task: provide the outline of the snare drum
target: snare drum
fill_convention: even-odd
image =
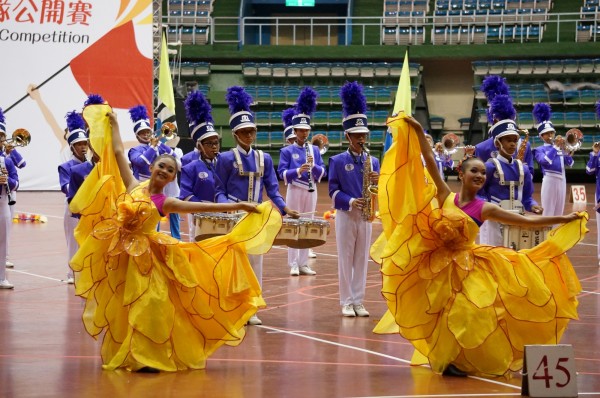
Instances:
[[[504,246],[511,248],[515,250],[528,249],[538,245],[546,239],[548,233],[553,227],[543,227],[535,229],[509,225],[502,225],[502,231]]]
[[[215,213],[199,213],[194,214],[195,230],[195,240],[198,241],[210,238],[216,236],[224,235],[230,232],[242,216],[241,214]]]
[[[299,231],[299,220],[287,218],[282,219],[282,226],[279,232],[274,241],[273,245],[283,245],[291,247],[295,247],[291,245],[297,244]]]
[[[326,238],[330,231],[330,224],[327,220],[313,219],[301,219],[299,221],[299,229],[298,240],[289,246],[293,248],[304,249],[320,246],[326,243]]]

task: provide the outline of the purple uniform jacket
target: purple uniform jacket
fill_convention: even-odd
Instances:
[[[159,143],[156,149],[147,144],[141,144],[129,150],[128,157],[131,164],[134,177],[139,180],[144,180],[150,178],[150,171],[149,167],[159,154],[160,155],[165,154],[174,155],[173,149],[163,143]]]
[[[278,174],[285,184],[290,184],[302,187],[308,189],[308,172],[304,172],[299,177],[297,169],[306,163],[306,150],[304,146],[300,146],[296,143],[293,144],[285,147],[280,150],[280,159],[278,167]],[[319,182],[326,174],[325,166],[318,148],[311,144],[313,156],[313,166],[311,170],[313,181]]]
[[[70,179],[71,177],[71,169],[75,166],[81,164],[82,162],[76,158],[73,158],[62,164],[58,166],[59,182],[61,191],[68,197]]]
[[[565,167],[571,167],[574,162],[573,158],[567,153],[557,150],[553,145],[544,143],[544,145],[534,149],[534,157],[539,166],[542,171],[543,175],[550,174],[564,175]]]
[[[588,162],[586,166],[586,173],[590,175],[594,175],[596,178],[596,188],[595,195],[596,203],[600,202],[600,170],[598,158],[598,154],[596,154],[592,151],[590,153],[590,157]],[[596,211],[600,213],[600,208]]]
[[[219,161],[217,162],[216,173],[219,179],[216,192],[216,201],[220,203],[244,201],[248,201],[248,192],[249,176],[240,176],[238,170],[233,151],[231,150],[220,154]],[[283,213],[286,206],[285,202],[279,191],[279,187],[274,168],[272,159],[269,154],[264,153],[264,174],[262,178],[256,176],[253,202],[262,203],[262,194],[263,186],[266,191],[268,196],[279,209]],[[244,172],[257,172],[256,150],[252,149],[247,154],[238,146],[243,167]]]
[[[494,164],[491,160],[485,163],[486,171],[486,181],[484,187],[479,191],[478,195],[489,202],[497,204],[501,201],[510,199],[510,191],[508,185],[500,186],[500,180]],[[531,211],[532,206],[538,206],[537,202],[532,198],[533,190],[533,186],[531,174],[528,165],[523,162],[523,168],[524,176],[522,188],[515,186],[515,199],[521,201],[524,207],[527,211]],[[511,181],[519,181],[519,170],[516,160],[509,163],[502,157],[497,158],[504,173],[504,178],[506,182]],[[518,194],[522,191],[522,195]]]
[[[3,157],[5,167],[7,171],[8,181],[8,187],[11,192],[17,190],[19,185],[19,179],[16,167],[10,157]],[[0,188],[0,192],[4,192],[1,190]]]
[[[216,182],[218,178],[215,173],[215,166],[217,162],[213,163],[208,163],[203,160],[196,160],[189,163],[182,168],[180,184],[180,194],[179,199],[195,202],[215,202]]]
[[[85,179],[90,173],[94,167],[91,161],[87,161],[82,163],[75,165],[71,168],[70,180],[68,185],[68,189],[67,198],[69,202],[71,201],[83,183]]]
[[[22,155],[17,152],[16,148],[12,150],[8,156],[9,157],[10,157],[15,166],[19,169],[21,169],[25,167],[26,166],[26,162],[22,156]]]
[[[362,198],[363,182],[363,172],[365,156],[364,152],[360,157],[346,151],[330,158],[329,165],[329,195],[333,200],[334,208],[340,210],[350,210],[350,199]],[[371,163],[373,171],[380,172],[379,160],[371,155]]]
[[[196,148],[194,148],[193,151],[189,152],[182,157],[181,160],[182,167],[186,166],[188,164],[196,160],[201,160],[200,153],[200,151]]]

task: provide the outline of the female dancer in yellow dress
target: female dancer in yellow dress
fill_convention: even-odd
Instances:
[[[582,239],[586,231],[587,214],[583,213],[557,217],[523,216],[506,211],[495,205],[480,201],[475,197],[487,178],[482,160],[471,158],[463,162],[458,173],[462,183],[459,194],[452,193],[437,171],[434,156],[420,124],[413,117],[401,115],[387,123],[398,129],[393,145],[386,154],[382,167],[379,188],[380,211],[384,232],[372,247],[371,254],[381,265],[383,280],[382,293],[388,305],[388,311],[374,330],[378,333],[399,333],[416,347],[413,364],[429,363],[434,372],[457,376],[472,374],[491,376],[509,375],[522,367],[524,344],[557,344],[571,319],[577,319],[577,295],[581,289],[578,279],[565,252]],[[548,240],[533,248],[517,252],[508,248],[474,244],[479,224],[487,219],[509,224],[532,227],[567,223],[550,232]],[[421,161],[421,151],[426,161],[426,171]]]
[[[238,345],[244,337],[244,326],[260,305],[264,305],[259,285],[247,258],[247,253],[258,254],[268,251],[281,225],[281,215],[267,203],[259,206],[247,203],[220,204],[184,202],[162,194],[163,187],[175,178],[177,167],[175,159],[169,156],[159,156],[152,166],[150,180],[141,184],[133,177],[125,156],[116,117],[107,104],[90,105],[84,109],[84,116],[90,127],[90,134],[94,147],[101,148],[102,160],[85,181],[72,203],[72,209],[82,215],[77,234],[81,247],[70,263],[76,275],[76,294],[86,299],[83,321],[88,333],[96,338],[104,331],[101,353],[104,369],[124,368],[133,371],[170,371],[205,368],[205,359],[223,344]],[[155,230],[162,213],[176,212],[227,211],[242,210],[251,212],[236,225],[230,234],[195,243],[183,243]]]

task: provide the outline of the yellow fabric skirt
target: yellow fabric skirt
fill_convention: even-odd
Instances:
[[[454,194],[450,194],[440,209],[432,198],[436,191],[422,165],[416,136],[400,117],[395,122],[399,125],[398,134],[383,163],[380,186],[384,231],[372,248],[371,256],[380,262],[383,279],[382,293],[389,309],[375,329],[375,333],[398,333],[411,342],[416,350],[412,364],[429,363],[434,372],[441,374],[450,363],[471,374],[490,376],[507,375],[522,368],[524,344],[558,344],[570,320],[577,319],[577,295],[581,290],[578,278],[565,252],[582,240],[586,232],[587,217],[570,222],[551,231],[547,240],[534,248],[517,252],[507,248],[474,244],[479,229],[474,221],[454,204]],[[390,206],[396,200],[390,187],[400,189],[404,185],[410,185],[402,194],[405,205],[401,207]],[[413,197],[405,192],[414,192]]]
[[[102,154],[102,161],[90,174],[74,199],[71,208],[82,215],[76,234],[80,248],[70,263],[75,273],[76,294],[86,299],[83,320],[87,332],[95,338],[103,337],[101,352],[104,369],[123,368],[134,371],[147,366],[166,371],[204,368],[207,357],[222,345],[239,345],[244,336],[244,325],[264,302],[259,284],[248,261],[247,254],[262,254],[268,251],[281,226],[281,214],[268,202],[259,206],[260,212],[246,215],[229,234],[194,243],[183,243],[155,230],[161,217],[148,195],[146,184],[142,184],[130,194],[124,193],[110,146],[110,130],[105,139],[109,141]],[[99,117],[105,116],[106,109],[98,112]]]

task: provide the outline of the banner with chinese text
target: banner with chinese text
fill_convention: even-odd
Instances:
[[[152,115],[152,0],[0,0],[0,106],[5,112],[8,139],[16,128],[25,128],[31,133],[31,142],[27,147],[17,148],[28,164],[19,170],[20,190],[59,190],[57,166],[69,158],[70,149],[64,137],[65,115],[72,110],[81,111],[88,94],[100,94],[113,108],[118,116],[124,141],[127,146],[137,145],[127,109],[138,104],[144,104]]]

